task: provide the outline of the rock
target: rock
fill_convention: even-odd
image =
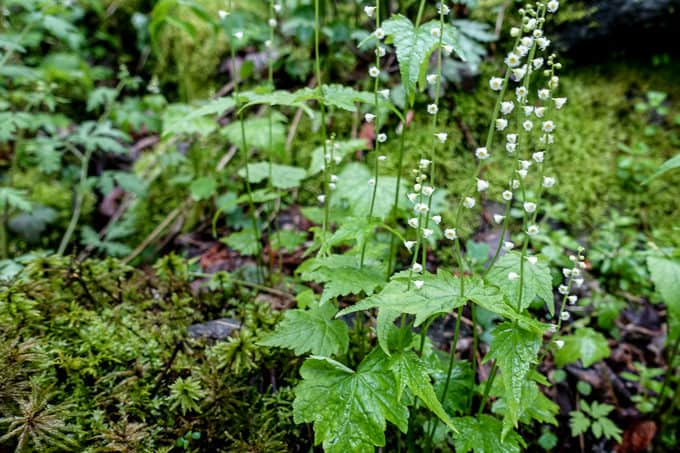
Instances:
[[[586,14],[577,19],[565,21],[548,33],[556,37],[556,48],[578,61],[583,60],[599,60],[603,57],[622,56],[642,56],[647,57],[673,51],[677,52],[677,44],[680,40],[680,29],[677,25],[680,20],[680,0],[587,0],[582,2]]]
[[[188,333],[191,338],[204,338],[216,340],[222,340],[230,336],[233,331],[237,329],[240,329],[241,325],[238,321],[230,318],[223,318],[214,320],[199,324],[195,324],[188,327]]]

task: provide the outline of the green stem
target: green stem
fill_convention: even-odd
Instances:
[[[398,154],[398,159],[395,196],[392,211],[395,216],[397,215],[403,166],[403,161],[405,146],[406,123],[404,120],[403,124],[403,128],[400,135],[400,142]],[[387,278],[388,280],[393,271],[394,267],[394,262],[396,259],[396,240],[393,235],[390,242],[390,249],[387,268]]]
[[[89,147],[86,150],[84,157],[81,161],[80,180],[75,202],[73,213],[65,233],[59,246],[57,253],[59,255],[63,255],[71,239],[79,220],[86,191],[88,167],[91,156],[92,156],[93,148]]]
[[[489,377],[486,381],[477,415],[479,415],[483,412],[493,381],[497,373],[498,367],[495,360],[490,371]]]
[[[656,403],[653,412],[656,413],[660,410],[663,404],[665,391],[671,378],[672,373],[675,371],[674,364],[674,360],[678,351],[680,344],[680,336],[679,334],[670,350],[670,353],[668,358],[667,367],[662,386]],[[680,389],[680,386],[677,388]]]

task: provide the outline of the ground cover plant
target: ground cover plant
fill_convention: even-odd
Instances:
[[[679,419],[680,263],[678,156],[677,66],[672,55],[661,54],[639,66],[601,63],[582,66],[560,52],[558,27],[593,13],[579,2],[533,1],[266,2],[169,0],[154,2],[11,0],[0,3],[0,158],[0,450],[5,451],[453,451],[460,452],[579,451],[676,451]]]

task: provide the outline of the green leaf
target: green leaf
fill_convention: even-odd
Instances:
[[[193,181],[189,188],[192,198],[197,201],[203,200],[208,198],[212,196],[216,193],[217,187],[217,182],[214,177],[206,176],[207,177],[202,177]]]
[[[193,109],[189,106],[184,104],[173,104],[166,107],[162,115],[162,137],[186,135],[198,135],[204,137],[210,134],[216,130],[218,126],[217,122],[210,118],[202,116],[192,116]]]
[[[578,411],[570,411],[570,423],[571,433],[573,437],[575,437],[586,432],[590,426],[590,419],[585,416],[582,412]]]
[[[366,263],[360,268],[357,256],[339,255],[332,255],[327,257],[315,258],[305,261],[297,270],[303,281],[314,281],[325,285],[321,300],[322,304],[335,297],[363,293],[370,295],[383,284],[384,270],[381,266],[373,265]]]
[[[390,361],[390,368],[394,373],[397,381],[398,397],[400,399],[404,386],[408,387],[415,396],[416,396],[453,431],[457,431],[448,415],[442,406],[438,398],[430,381],[430,371],[421,358],[416,355],[413,351],[406,351],[392,355]]]
[[[417,30],[413,23],[407,18],[401,15],[396,15],[382,23],[382,28],[395,46],[400,69],[402,83],[405,89],[409,104],[413,103],[418,84],[423,88],[425,80],[425,76],[430,56],[439,44],[440,38],[432,36],[431,29],[440,27],[439,21],[433,21],[420,25]],[[451,45],[459,54],[458,33],[451,24],[444,24],[442,43],[446,45]]]
[[[189,113],[186,119],[188,120],[192,120],[196,118],[205,116],[222,115],[227,111],[231,109],[235,106],[235,102],[233,98],[229,97],[220,97],[222,98],[213,99],[193,110]]]
[[[304,243],[307,238],[307,233],[302,231],[288,230],[278,230],[270,234],[269,238],[272,249],[277,250],[285,250],[288,252],[294,252],[298,247]]]
[[[243,125],[245,132],[246,140],[246,144],[249,149],[253,148],[261,150],[270,150],[269,132],[269,117],[257,117],[244,120]],[[273,112],[272,117],[272,141],[271,145],[276,153],[284,147],[286,136],[286,131],[285,127],[286,117],[277,112]],[[220,133],[240,149],[242,146],[242,134],[240,121],[235,121],[223,128]]]
[[[256,162],[248,165],[249,178],[251,183],[258,183],[268,178],[271,172],[272,185],[276,188],[283,189],[288,189],[300,186],[302,180],[307,177],[307,172],[301,168],[292,166],[277,164],[271,164],[271,170],[269,162]],[[238,175],[245,178],[246,174],[245,169],[240,169]]]
[[[600,437],[599,431],[603,435],[608,439],[615,439],[618,443],[622,443],[622,430],[615,425],[609,418],[604,417],[599,419],[593,423],[593,433],[597,436],[595,437]]]
[[[374,104],[375,97],[373,93],[362,91],[358,91],[350,87],[337,84],[330,85],[323,85],[322,89],[324,97],[324,103],[328,106],[334,106],[344,110],[353,112],[357,110],[356,103]]]
[[[345,354],[348,348],[349,340],[347,323],[333,319],[338,309],[331,304],[325,304],[307,310],[295,309],[285,311],[283,320],[278,324],[273,332],[258,343],[265,346],[274,346],[293,349],[296,355],[301,355],[308,352],[317,355],[329,357],[338,354]]]
[[[647,184],[652,180],[673,169],[680,168],[680,154],[679,154],[671,158],[661,165],[654,174],[642,184]]]
[[[100,107],[105,107],[115,100],[118,93],[116,89],[107,87],[100,87],[95,89],[89,94],[86,108],[88,112],[93,111]]]
[[[365,139],[352,139],[354,140],[342,141],[334,141],[333,156],[334,160],[339,163],[344,157],[353,152],[359,151],[367,148],[367,143]],[[311,161],[309,168],[307,171],[309,176],[317,174],[324,169],[324,146],[319,146],[312,152]],[[330,154],[331,150],[327,148],[327,152]]]
[[[528,378],[523,383],[522,395],[519,409],[520,419],[523,423],[528,425],[534,420],[544,424],[549,423],[557,426],[558,424],[555,415],[559,413],[559,406],[543,394],[536,383]],[[506,398],[500,398],[492,405],[493,412],[504,416],[507,412]],[[505,429],[512,429],[511,421],[510,417],[504,417],[503,422]]]
[[[474,373],[469,362],[465,361],[456,361],[453,366],[449,380],[449,384],[446,389],[446,393],[442,399],[445,410],[449,413],[465,414],[467,412],[470,399],[474,393]],[[437,395],[442,395],[446,382],[449,358],[445,362],[441,359],[439,369],[434,373],[435,387],[435,391]]]
[[[355,217],[367,217],[370,210],[371,200],[373,192],[373,186],[369,185],[369,180],[373,177],[367,167],[361,164],[354,162],[346,165],[338,176],[337,187],[331,198],[331,205],[335,208],[347,208]],[[397,177],[381,176],[378,181],[373,213],[373,217],[384,219],[391,211],[393,207],[396,189]],[[405,186],[402,186],[400,193],[405,193]],[[402,199],[400,203],[401,207],[406,206]]]
[[[567,364],[575,362],[580,359],[584,367],[589,367],[594,363],[609,356],[610,350],[606,338],[600,333],[589,327],[583,327],[576,330],[574,334],[560,337],[564,344],[562,348],[555,351],[555,361],[558,367],[562,367]]]
[[[503,437],[508,432],[511,426],[516,427],[522,412],[522,399],[525,382],[533,364],[537,362],[537,355],[542,342],[542,335],[521,328],[508,321],[497,326],[493,331],[493,338],[488,355],[484,360],[495,359],[498,367],[501,372],[501,381],[505,390],[504,397],[507,410],[505,414],[506,421],[503,430]]]
[[[484,414],[477,417],[463,417],[454,419],[454,423],[460,433],[454,438],[455,448],[457,453],[467,453],[471,451],[475,453],[519,453],[523,444],[521,437],[513,431],[504,437],[501,436],[502,426],[501,422],[494,417]]]
[[[523,279],[512,280],[508,276],[511,271],[520,275],[521,257],[520,252],[509,252],[499,259],[487,276],[487,280],[501,289],[512,306],[516,308],[520,295],[520,280],[521,280],[521,294],[520,311],[523,311],[530,306],[536,296],[546,303],[551,314],[554,314],[554,300],[552,290],[552,279],[548,263],[542,256],[535,257],[539,259],[534,265],[525,257],[523,269],[524,273]]]
[[[397,398],[396,383],[393,373],[389,371],[389,359],[377,348],[363,360],[356,371],[350,369],[335,360],[321,357],[311,357],[306,360],[300,370],[302,381],[295,389],[296,398],[293,404],[294,419],[296,423],[313,423],[315,434],[315,444],[323,443],[324,450],[329,453],[374,452],[374,446],[385,446],[386,420],[394,423],[402,432],[406,432],[408,423],[408,408]]]
[[[680,332],[680,262],[658,257],[647,257],[647,263],[652,281],[667,307],[670,334],[674,339]]]
[[[26,197],[26,192],[22,190],[19,190],[8,187],[0,187],[0,211],[4,211],[9,208],[13,208],[25,212],[31,211],[32,207],[30,201]]]
[[[257,237],[251,228],[247,228],[241,231],[231,234],[225,238],[221,238],[220,241],[242,254],[248,256],[255,255],[258,251]]]
[[[587,412],[594,418],[599,418],[606,417],[614,408],[614,406],[604,403],[600,403],[597,401],[593,401],[589,407],[584,405],[584,410],[588,408]]]
[[[255,105],[263,104],[273,106],[285,106],[303,109],[308,116],[313,117],[313,112],[307,105],[305,101],[309,100],[312,96],[308,89],[305,89],[294,92],[279,90],[267,93],[247,92],[240,93],[239,97],[239,101],[246,103],[242,108],[246,108]]]

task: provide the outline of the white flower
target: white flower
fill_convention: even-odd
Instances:
[[[423,286],[424,285],[424,281],[420,280],[417,280],[413,282],[416,289],[421,289]]]
[[[521,62],[521,57],[513,52],[512,52],[507,55],[505,62],[510,68],[514,68],[518,66]]]
[[[560,319],[564,321],[566,321],[570,319],[570,313],[566,311],[563,311],[560,315]]]
[[[542,163],[544,160],[544,152],[536,152],[532,154],[532,159],[538,163]]]
[[[535,256],[529,256],[528,258],[527,256],[527,260],[530,264],[534,265],[538,262],[538,258]]]
[[[506,141],[511,144],[516,144],[517,140],[517,134],[507,134],[506,137]]]
[[[538,38],[542,36],[543,36],[543,31],[539,29],[537,29],[532,32],[533,37]]]
[[[504,101],[506,102],[502,102],[500,109],[501,113],[505,115],[507,115],[511,113],[514,109],[514,103],[511,101]]]
[[[240,40],[243,39],[244,35],[244,33],[240,31],[239,32],[235,32],[233,35],[236,39]]]
[[[414,207],[414,212],[416,212],[418,214],[422,214],[426,213],[429,209],[426,203],[417,203]]]
[[[273,8],[276,13],[280,13],[282,9],[282,5],[279,3],[277,3],[273,5]]]
[[[381,162],[383,162],[387,160],[387,156],[383,155],[379,155],[381,156],[378,156],[377,160]]]
[[[527,160],[519,160],[520,165],[522,169],[527,170],[531,167],[532,163],[531,161]]]
[[[483,147],[476,149],[475,154],[478,159],[483,160],[489,157],[489,154],[487,148]]]
[[[534,58],[532,61],[532,63],[534,70],[538,70],[543,65],[544,61],[545,60],[541,57],[537,57],[539,58]]]
[[[448,228],[446,230],[445,228],[444,234],[445,238],[449,240],[453,240],[457,238],[456,228]]]
[[[404,245],[410,253],[413,247],[416,243],[415,241],[404,241]]]
[[[427,111],[428,113],[433,115],[437,113],[438,111],[438,106],[435,104],[429,104],[427,107]]]
[[[523,86],[519,86],[521,87],[517,87],[516,90],[515,89],[517,99],[520,101],[524,99],[528,93],[527,89]]]
[[[543,118],[545,113],[545,107],[535,107],[534,112],[537,118]]]
[[[584,282],[584,279],[582,278],[577,278],[572,280],[577,287],[581,287]]]
[[[524,36],[526,37],[522,37],[520,41],[522,45],[528,48],[530,48],[533,44],[533,38],[529,36]]]
[[[558,292],[563,295],[569,294],[568,293],[569,288],[565,285],[560,285],[558,288]]]
[[[417,228],[418,226],[418,218],[410,218],[408,221],[408,225],[413,228]]]
[[[585,262],[579,262],[578,265],[580,269],[586,269],[586,267],[587,267]]]
[[[529,172],[525,169],[519,169],[521,170],[517,170],[517,172],[521,179],[527,178],[526,177],[528,173]]]
[[[541,37],[537,39],[537,43],[539,47],[542,51],[546,50],[547,48],[550,44],[550,40],[544,37]]]
[[[526,46],[522,44],[521,44],[514,50],[517,52],[523,57],[527,55],[529,51],[529,47]]]
[[[522,66],[523,67],[513,69],[512,72],[515,81],[518,82],[522,80],[525,75],[527,70],[526,65]]]
[[[573,305],[574,304],[578,301],[578,296],[574,295],[571,295],[567,297],[569,303]]]
[[[229,12],[223,10],[219,10],[218,13],[220,19],[224,19],[229,16]]]
[[[558,10],[559,6],[559,2],[556,0],[551,0],[547,3],[546,7],[549,13],[554,13]]]
[[[441,142],[439,143],[444,143],[447,139],[448,135],[449,134],[442,132],[435,134],[436,138]]]
[[[525,25],[525,29],[528,31],[533,31],[537,26],[537,20],[534,18],[530,18]]]
[[[370,178],[372,179],[369,179],[368,184],[369,186],[373,186],[377,183],[376,182],[375,178]]]
[[[514,243],[507,241],[506,240],[503,244],[503,248],[507,251],[509,251],[513,250],[515,246]]]
[[[543,144],[553,144],[554,142],[554,136],[551,134],[544,134],[539,138],[539,142]]]
[[[375,118],[376,117],[375,115],[370,113],[366,113],[364,116],[365,120],[367,123],[371,123]]]
[[[385,35],[385,33],[383,29],[381,28],[377,28],[373,33],[375,37],[379,40],[380,40],[384,39]]]
[[[490,79],[489,84],[490,88],[494,91],[499,91],[502,89],[503,85],[503,79],[496,77],[494,77]]]
[[[430,186],[424,186],[422,189],[422,193],[426,196],[431,196],[434,191],[434,188]]]
[[[519,180],[513,179],[512,181],[511,188],[515,190],[520,188],[520,184],[521,185]]]
[[[428,74],[426,78],[427,83],[430,84],[434,84],[437,82],[438,76],[437,74]]]
[[[475,199],[470,197],[466,197],[463,204],[466,208],[472,208],[474,207],[476,203]]]
[[[375,78],[379,76],[380,72],[380,71],[377,67],[373,66],[371,68],[370,66],[369,73],[370,77],[371,77]]]
[[[336,188],[336,184],[332,182],[331,183],[330,181],[328,185],[330,190],[335,190]]]
[[[415,192],[420,192],[422,188],[421,184],[418,183],[413,186]]]
[[[478,192],[482,192],[488,189],[489,187],[489,182],[485,180],[481,179],[477,179],[477,184],[476,182],[477,190]]]
[[[420,159],[419,163],[419,167],[422,169],[424,169],[428,167],[430,165],[431,161],[427,159]]]
[[[365,5],[364,10],[365,14],[370,18],[373,17],[376,7],[366,6]]]
[[[441,33],[441,29],[439,26],[435,26],[430,29],[430,32],[431,36],[436,38],[440,37]]]
[[[522,125],[525,130],[527,131],[531,131],[533,127],[533,122],[529,120],[525,120]]]
[[[548,188],[550,188],[554,186],[556,182],[555,178],[546,176],[543,179],[543,187]]]
[[[502,192],[502,198],[506,201],[511,201],[513,197],[513,193],[511,191],[507,190]]]
[[[524,202],[523,205],[524,210],[528,213],[532,213],[535,212],[537,207],[536,203],[532,202]]]
[[[534,109],[534,107],[532,106],[524,106],[523,109],[525,116],[529,116],[533,113]]]
[[[390,93],[389,89],[383,89],[378,91],[378,93],[386,99],[390,98],[389,97],[389,93]]]
[[[270,18],[268,21],[268,25],[273,28],[277,26],[277,20],[274,18]]]
[[[511,281],[515,281],[519,279],[520,277],[520,275],[514,272],[509,272],[508,275],[508,279]]]
[[[418,273],[422,272],[423,270],[423,269],[422,265],[418,263],[414,263],[412,267],[413,272]]]
[[[508,125],[508,121],[507,120],[503,118],[498,118],[500,119],[497,119],[495,124],[497,130],[501,131],[506,129]]]
[[[453,46],[452,46],[448,44],[444,44],[442,47],[443,50],[446,56],[450,56],[454,49]]]
[[[272,46],[272,41],[270,40],[266,40],[265,43],[264,42],[266,48],[271,48]]]
[[[384,133],[379,133],[377,137],[377,141],[380,143],[382,143],[386,142],[387,138],[387,135]]]
[[[414,193],[411,193],[407,194],[408,199],[412,202],[415,202],[417,200],[418,194]]]
[[[514,153],[516,150],[517,145],[513,143],[507,143],[506,146],[506,151],[510,154]]]
[[[512,27],[510,31],[511,38],[512,37],[517,37],[521,34],[521,30],[517,27]]]
[[[434,215],[436,216],[432,216],[431,218],[434,223],[438,225],[440,224],[442,219],[440,215]]]
[[[553,98],[553,100],[555,104],[556,109],[560,109],[566,104],[567,100],[566,96],[562,98]]]
[[[559,85],[559,77],[557,76],[552,76],[549,82],[548,83],[549,88],[554,89],[556,89]]]
[[[382,56],[383,58],[386,54],[386,50],[385,47],[381,46],[377,46],[375,51],[376,55],[381,58]]]
[[[338,181],[338,176],[334,174],[330,175],[330,182],[333,182],[334,183]]]
[[[449,14],[450,10],[448,6],[442,3],[441,4],[437,6],[439,7],[437,9],[440,14],[447,15]]]
[[[539,227],[536,225],[531,225],[527,228],[527,232],[531,237],[531,235],[535,235],[539,233]]]
[[[544,100],[546,100],[550,98],[550,91],[547,89],[539,89],[538,91],[538,95],[539,99]]]
[[[495,223],[497,224],[501,224],[504,221],[505,217],[505,216],[498,214],[494,214],[493,218]]]
[[[423,231],[423,236],[424,238],[428,238],[432,236],[433,232],[433,230],[428,228],[423,228],[422,233]]]
[[[557,349],[562,349],[565,343],[563,340],[555,340],[554,342]]]
[[[555,125],[553,121],[546,121],[542,123],[542,128],[541,126],[542,131],[549,133],[554,131],[556,126]]]
[[[318,199],[319,203],[324,203],[325,199],[325,195],[322,194],[317,196],[317,201]]]

